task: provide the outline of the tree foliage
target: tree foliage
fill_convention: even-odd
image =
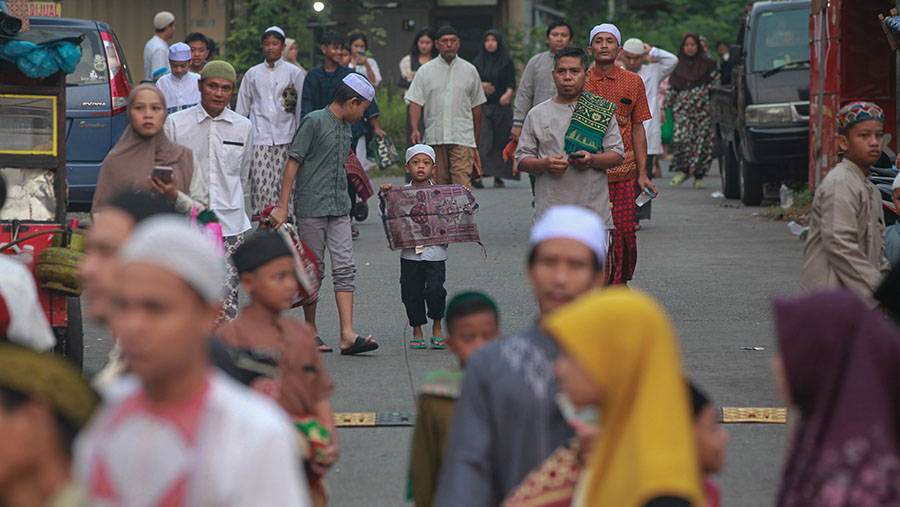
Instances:
[[[660,47],[675,53],[679,48],[684,34],[689,31],[695,31],[706,36],[709,41],[711,53],[715,51],[715,45],[718,40],[722,40],[729,44],[735,43],[741,19],[749,0],[717,0],[713,2],[706,0],[667,0],[664,8],[655,8],[621,7],[622,1],[617,1],[617,7],[613,18],[607,16],[607,1],[587,0],[563,0],[564,9],[569,15],[567,19],[575,27],[576,45],[586,45],[591,28],[596,25],[607,22],[616,24],[625,39],[636,37],[652,45]]]
[[[299,51],[298,60],[308,69],[311,62],[307,61],[311,43],[311,32],[307,26],[311,22],[327,22],[327,14],[317,13],[312,9],[313,0],[296,0],[289,2],[282,0],[246,0],[239,12],[235,13],[232,20],[230,34],[226,41],[225,59],[231,63],[240,75],[263,59],[261,37],[267,27],[278,26],[285,32],[286,37],[296,39]]]

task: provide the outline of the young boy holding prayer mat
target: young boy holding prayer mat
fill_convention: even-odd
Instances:
[[[441,321],[444,316],[446,293],[444,286],[446,275],[447,245],[405,247],[401,252],[401,295],[413,333],[409,346],[413,349],[427,349],[422,329],[429,317],[433,320],[431,343],[433,349],[445,349],[446,345],[441,328]],[[406,187],[431,186],[435,167],[435,152],[429,145],[417,144],[407,149],[405,170],[411,176],[411,182]],[[392,184],[385,184],[380,187],[380,192],[386,192],[392,189]]]
[[[374,88],[362,75],[348,74],[337,88],[332,102],[328,107],[309,113],[304,119],[288,152],[289,158],[282,182],[279,207],[272,213],[273,227],[278,228],[287,218],[291,190],[295,191],[295,219],[298,232],[319,259],[323,259],[327,245],[331,260],[332,274],[340,324],[340,347],[342,355],[352,355],[376,350],[379,346],[370,336],[363,338],[353,331],[353,293],[355,289],[356,268],[352,256],[352,241],[349,216],[352,204],[348,194],[347,174],[344,166],[351,143],[351,123],[358,121],[374,98]],[[318,333],[315,320],[317,303],[304,307],[305,320]]]
[[[319,421],[328,433],[327,444],[310,457],[308,473],[313,494],[320,490],[321,477],[337,459],[339,450],[329,397],[333,391],[332,382],[322,362],[313,331],[306,323],[284,314],[291,306],[298,289],[292,249],[278,232],[262,230],[250,236],[233,254],[233,261],[240,275],[241,282],[251,297],[251,304],[244,308],[238,317],[218,329],[216,334],[227,344],[239,349],[265,351],[267,356],[277,357],[279,377],[258,388],[272,395],[281,406],[295,421],[310,417]]]

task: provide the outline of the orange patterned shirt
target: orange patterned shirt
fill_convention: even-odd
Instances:
[[[607,170],[608,182],[617,182],[636,178],[637,174],[632,138],[632,125],[637,122],[641,122],[651,119],[651,115],[642,78],[637,74],[615,66],[609,74],[603,75],[596,67],[592,67],[588,72],[585,90],[589,92],[602,97],[616,104],[615,114],[623,140],[625,151],[624,161],[622,165]]]

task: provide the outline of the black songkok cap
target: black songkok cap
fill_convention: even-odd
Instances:
[[[447,25],[448,26],[443,26],[438,29],[435,34],[435,40],[439,40],[442,36],[453,35],[458,37],[459,35],[457,31],[454,27]]]
[[[155,215],[168,213],[177,214],[176,210],[171,202],[153,194],[146,192],[131,190],[127,190],[118,194],[111,199],[106,206],[116,208],[128,214],[138,223],[145,219]]]
[[[233,255],[232,259],[239,274],[252,272],[271,261],[281,257],[293,255],[292,251],[279,232],[268,230],[260,230],[249,236]]]

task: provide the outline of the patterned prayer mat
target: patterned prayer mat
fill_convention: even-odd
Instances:
[[[379,194],[383,214],[382,219],[390,250],[468,242],[476,242],[482,245],[474,218],[478,206],[473,195],[462,185],[433,185],[428,187],[396,187],[387,192]]]

